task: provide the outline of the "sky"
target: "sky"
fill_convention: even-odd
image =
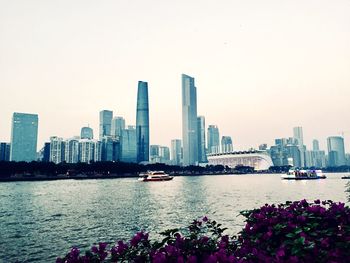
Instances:
[[[113,110],[115,116],[124,116],[128,125],[135,125],[137,85],[138,80],[148,81],[150,112],[150,143],[170,146],[170,139],[182,138],[181,101],[181,74],[184,73],[196,78],[198,114],[206,117],[206,125],[217,124],[221,135],[231,135],[235,149],[242,150],[264,143],[271,145],[275,138],[292,136],[293,127],[302,125],[304,132],[304,142],[310,147],[312,139],[320,139],[321,148],[325,149],[327,136],[345,134],[346,150],[350,151],[350,0],[126,0],[101,1],[81,0],[30,0],[0,0],[0,141],[9,141],[11,134],[11,120],[13,112],[37,113],[39,117],[38,149],[53,135],[68,138],[80,134],[81,127],[91,125],[97,138],[99,111],[104,109]]]

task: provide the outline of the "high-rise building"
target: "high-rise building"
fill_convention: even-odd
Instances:
[[[198,116],[197,119],[197,128],[198,138],[197,136],[198,144],[198,160],[200,163],[204,163],[207,162],[206,153],[206,147],[205,128],[205,120],[204,116]]]
[[[63,138],[55,136],[51,136],[53,137],[50,137],[50,162],[52,162],[56,164],[63,162],[65,159],[64,155],[65,151],[65,146],[63,140]]]
[[[101,161],[101,142],[96,140],[85,139],[81,139],[80,141],[79,139],[79,162],[88,163]]]
[[[50,160],[50,142],[45,142],[44,146],[42,150],[42,162],[49,162]]]
[[[157,145],[150,145],[150,162],[153,163],[164,163],[169,164],[170,162],[170,152],[169,147]]]
[[[319,141],[315,139],[314,139],[312,143],[313,145],[313,151],[320,151],[319,145]]]
[[[139,81],[138,84],[137,105],[136,124],[136,129],[137,151],[137,162],[148,162],[149,160],[149,114],[148,91],[148,82]]]
[[[219,130],[217,126],[215,125],[209,125],[208,130],[208,153],[219,153],[220,151],[220,141]]]
[[[104,161],[119,161],[121,156],[121,144],[120,142],[121,136],[117,139],[114,137],[108,136],[106,136],[102,138],[102,147],[101,152],[102,150],[101,160]]]
[[[193,165],[198,163],[198,144],[197,121],[197,96],[194,78],[184,74],[182,74],[182,127],[183,149],[183,166]]]
[[[233,149],[232,138],[229,136],[222,136],[221,143],[221,152],[224,153],[228,153],[233,151]]]
[[[296,140],[293,138],[283,138],[279,139],[275,139],[275,145],[270,147],[270,148],[269,152],[272,160],[275,166],[283,166],[290,165],[294,167],[300,168],[301,166],[300,153],[300,147],[296,144]]]
[[[296,141],[296,145],[299,147],[300,155],[300,167],[304,167],[305,165],[305,150],[306,150],[304,145],[303,138],[303,132],[302,127],[294,127],[293,130],[293,136]]]
[[[121,155],[121,161],[124,162],[134,163],[137,162],[137,153],[136,134],[136,130],[135,126],[128,126],[128,128],[123,130],[122,135],[122,139],[121,146],[122,144]]]
[[[125,128],[125,119],[122,117],[114,117],[112,121],[112,125],[111,132],[112,137],[118,139],[122,136],[122,132]]]
[[[12,119],[11,143],[10,158],[11,161],[24,161],[28,162],[36,160],[37,148],[38,124],[38,115],[36,114],[17,113],[15,112]]]
[[[81,130],[81,134],[80,138],[83,139],[93,139],[93,129],[89,127],[82,127]]]
[[[171,160],[173,165],[181,165],[182,153],[181,140],[177,139],[173,139],[175,140],[171,140]]]
[[[79,160],[79,137],[77,138],[73,138],[65,140],[64,144],[64,148],[65,152],[64,157],[65,162],[70,163],[77,163]],[[87,137],[86,139],[88,139]]]
[[[10,159],[10,144],[8,143],[0,143],[0,161],[9,161]]]
[[[328,166],[334,167],[339,166],[345,165],[346,163],[345,150],[344,141],[343,137],[337,136],[327,137],[328,158]]]
[[[101,112],[100,110],[99,121],[99,140],[101,141],[104,136],[111,136],[111,127],[113,115],[113,111],[107,110],[102,110]]]

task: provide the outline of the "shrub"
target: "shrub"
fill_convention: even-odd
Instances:
[[[309,203],[305,200],[294,202],[276,205],[266,205],[258,209],[244,211],[240,212],[246,219],[246,225],[237,237],[224,235],[225,228],[216,222],[205,217],[200,220],[195,220],[185,230],[173,229],[162,232],[163,240],[154,242],[150,242],[148,234],[143,231],[139,232],[128,242],[119,241],[109,249],[106,243],[101,243],[97,246],[94,246],[81,257],[79,248],[74,248],[63,258],[57,258],[57,263],[141,262],[153,262],[157,263],[166,262],[288,262],[346,262],[350,257],[350,208],[343,203],[336,203],[329,200],[321,202],[319,200]]]

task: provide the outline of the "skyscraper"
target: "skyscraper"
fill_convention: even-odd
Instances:
[[[198,163],[198,144],[197,121],[197,100],[195,83],[194,78],[184,74],[182,74],[182,126],[183,148],[183,166],[193,165]]]
[[[219,130],[217,126],[215,125],[209,125],[208,130],[208,152],[211,153],[218,153],[219,151],[220,141]]]
[[[346,164],[344,141],[343,137],[337,136],[327,137],[328,158],[329,160],[328,166],[341,166]]]
[[[319,151],[320,150],[319,145],[319,141],[315,139],[314,139],[312,143],[313,143],[313,151]]]
[[[64,142],[64,149],[65,151],[64,156],[64,160],[68,163],[77,163],[79,160],[79,136],[78,138],[74,138],[68,139]],[[86,135],[90,135],[92,134],[88,134]],[[86,138],[84,139],[88,139],[90,138]]]
[[[232,152],[233,150],[232,138],[229,136],[222,136],[221,143],[221,152],[224,153]]]
[[[122,130],[126,129],[125,128],[125,119],[122,117],[114,117],[112,121],[112,125],[111,132],[112,137],[119,139],[120,138],[122,134]]]
[[[133,163],[137,161],[137,153],[136,134],[136,130],[134,126],[128,126],[128,128],[123,130],[122,134],[121,161],[126,162]]]
[[[198,145],[198,161],[202,163],[203,163],[207,162],[206,153],[206,149],[205,130],[205,120],[204,116],[199,116],[197,117],[197,121]]]
[[[302,127],[294,127],[293,130],[293,136],[296,141],[296,145],[299,147],[300,155],[300,167],[304,167],[305,165],[305,149],[303,141],[303,132]]]
[[[13,114],[12,123],[11,139],[10,160],[13,161],[24,161],[28,162],[36,160],[37,143],[38,129],[38,114],[15,113]]]
[[[50,162],[52,162],[56,164],[60,163],[65,160],[64,156],[65,152],[65,146],[62,138],[56,136],[52,136],[51,138],[50,136]]]
[[[10,144],[8,143],[0,143],[0,161],[9,161],[10,159]]]
[[[81,130],[81,139],[93,139],[93,129],[89,127],[82,127]]]
[[[137,151],[137,162],[149,161],[149,114],[148,91],[148,82],[139,81],[138,84],[137,106],[136,125],[136,129]]]
[[[182,154],[181,140],[177,139],[173,139],[175,140],[171,140],[171,160],[173,165],[179,165],[181,164]]]
[[[113,111],[106,110],[102,110],[101,112],[100,110],[99,123],[99,140],[101,141],[104,136],[110,136],[111,134],[111,126],[113,115]]]

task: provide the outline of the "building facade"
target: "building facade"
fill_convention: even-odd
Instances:
[[[12,119],[11,141],[10,160],[13,161],[24,161],[28,162],[36,160],[37,150],[38,125],[38,115],[36,114],[19,113],[15,112]]]
[[[121,151],[122,152],[121,156],[121,160],[122,162],[135,163],[137,162],[137,152],[136,133],[136,128],[133,126],[128,126],[128,128],[124,130],[123,130],[122,134]]]
[[[10,159],[10,143],[6,143],[2,142],[1,144],[0,142],[0,161],[9,161]]]
[[[273,164],[273,163],[270,157],[266,152],[262,151],[243,151],[241,152],[222,153],[214,154],[210,154],[207,156],[209,165],[220,165],[227,166],[231,168],[235,168],[237,166],[248,166],[253,168],[258,171],[264,170],[268,170]]]
[[[183,165],[186,166],[190,165],[194,165],[198,163],[198,144],[197,121],[197,95],[194,78],[184,74],[182,74],[182,130],[183,152]]]
[[[171,140],[171,161],[173,165],[181,165],[182,161],[182,151],[181,140],[177,139],[173,139],[175,140]]]
[[[346,164],[345,150],[344,141],[343,137],[337,136],[332,136],[327,138],[328,158],[328,166],[333,167],[341,166]]]
[[[64,157],[65,151],[65,146],[63,140],[63,138],[55,136],[51,136],[53,137],[50,137],[50,162],[52,162],[56,164],[63,162],[65,159],[65,155]]]
[[[116,139],[118,139],[122,136],[122,132],[125,128],[125,119],[122,117],[114,117],[112,121],[112,125],[111,129],[112,137]]]
[[[204,116],[198,116],[197,119],[197,131],[198,137],[197,135],[198,145],[198,160],[200,163],[204,163],[207,162],[206,153],[206,139],[205,132],[206,134],[205,125],[205,120]]]
[[[144,162],[148,162],[149,160],[149,113],[148,90],[148,82],[139,81],[138,84],[137,103],[136,126],[137,150],[137,163]]]
[[[104,136],[111,136],[111,127],[113,115],[113,111],[107,110],[101,110],[99,116],[99,140],[101,141]]]
[[[222,136],[221,141],[221,152],[224,153],[232,152],[233,151],[233,147],[232,138],[229,136]]]
[[[89,127],[82,127],[81,130],[81,134],[80,138],[83,139],[93,139],[93,129]]]
[[[209,125],[207,135],[208,133],[208,153],[211,154],[219,153],[220,151],[220,139],[218,126],[214,125]]]

